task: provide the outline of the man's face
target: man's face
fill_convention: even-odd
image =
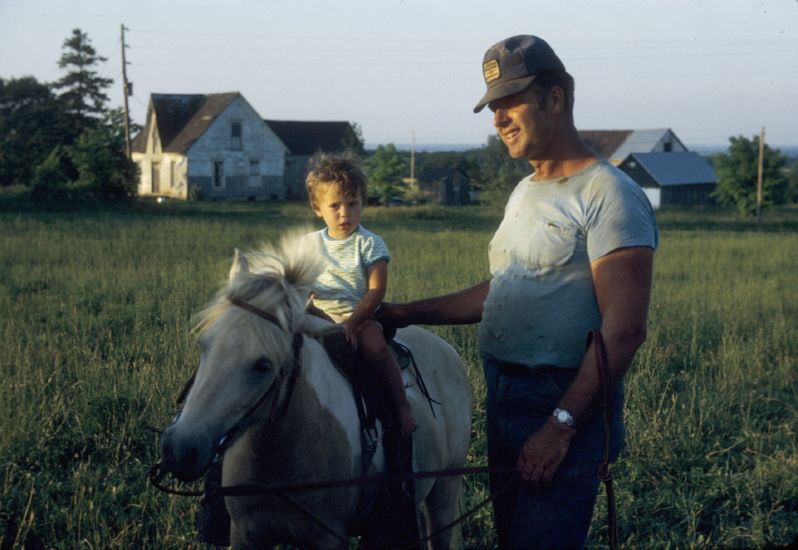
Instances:
[[[546,102],[541,103],[539,97],[532,86],[523,91],[491,102],[487,105],[494,114],[493,123],[500,138],[506,146],[511,157],[516,159],[521,158],[528,160],[545,160],[553,121]]]

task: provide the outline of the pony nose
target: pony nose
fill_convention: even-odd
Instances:
[[[196,472],[199,466],[199,451],[196,445],[186,443],[180,444],[176,443],[171,433],[167,430],[164,435],[161,447],[161,459],[162,468],[184,481],[189,481],[197,477]]]

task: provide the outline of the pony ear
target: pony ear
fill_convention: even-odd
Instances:
[[[236,247],[233,260],[229,275],[229,280],[231,284],[237,276],[241,273],[249,273],[249,265],[246,257],[243,253],[242,255]]]

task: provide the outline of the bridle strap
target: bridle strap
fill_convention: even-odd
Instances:
[[[285,330],[281,323],[277,317],[240,299],[234,297],[229,299],[232,304],[266,320],[274,324],[281,329]]]

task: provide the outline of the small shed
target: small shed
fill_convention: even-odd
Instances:
[[[466,205],[472,203],[471,194],[470,179],[467,173],[458,166],[454,167],[440,166],[442,167],[425,167],[420,170],[417,178],[418,188],[422,196],[435,203],[446,205]]]
[[[350,150],[360,155],[364,154],[363,143],[353,125],[345,121],[301,121],[264,119],[265,123],[280,139],[289,148],[285,160],[285,169],[284,174],[287,198],[301,199],[308,198],[305,183],[308,160],[318,152],[335,153]]]
[[[712,203],[712,193],[715,189],[717,181],[713,168],[703,157],[693,152],[682,152],[678,153],[631,153],[618,167],[641,186],[655,209],[665,206],[678,205],[699,205]]]

